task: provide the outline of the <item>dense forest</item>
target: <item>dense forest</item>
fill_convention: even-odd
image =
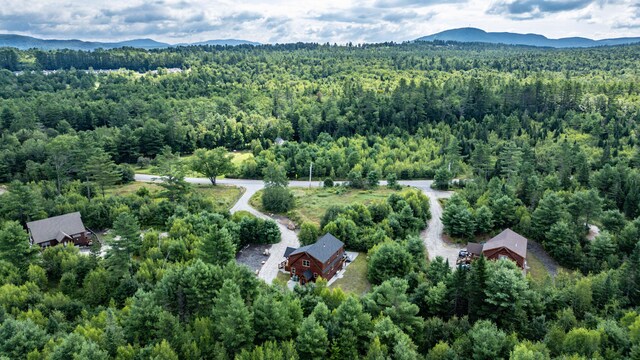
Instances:
[[[0,197],[0,359],[346,359],[357,358],[380,359],[640,359],[640,45],[564,50],[492,45],[418,42],[360,45],[300,44],[224,47],[196,46],[157,50],[120,49],[89,52],[0,49],[0,182],[8,186]],[[427,197],[412,190],[369,205],[333,208],[324,215],[321,226],[344,239],[349,250],[368,252],[371,290],[365,294],[346,294],[323,281],[289,290],[281,284],[267,285],[234,259],[236,252],[249,243],[278,243],[281,234],[274,222],[222,211],[185,182],[186,166],[179,156],[222,148],[254,155],[224,170],[225,176],[278,182],[307,177],[312,162],[315,177],[328,183],[340,179],[359,189],[382,179],[434,179],[435,188],[456,190],[443,206],[442,223],[452,241],[481,240],[509,227],[538,243],[564,268],[557,275],[535,280],[510,262],[479,259],[470,267],[454,268],[440,258],[428,262],[419,233],[431,216]],[[89,229],[110,229],[122,238],[103,256],[97,245],[88,255],[73,247],[30,247],[25,223],[78,210]],[[150,164],[165,178],[160,195],[151,196],[144,186],[132,194],[105,195],[105,189],[133,181],[136,168]],[[589,225],[599,226],[599,236],[587,238]],[[89,70],[124,69],[108,74]]]

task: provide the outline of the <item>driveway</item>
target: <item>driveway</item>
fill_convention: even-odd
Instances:
[[[217,184],[239,186],[246,189],[235,205],[230,210],[231,214],[240,211],[247,211],[256,216],[265,219],[271,219],[277,222],[282,235],[282,240],[278,243],[271,246],[269,257],[258,273],[258,277],[271,284],[278,274],[278,265],[285,260],[284,252],[287,247],[292,247],[296,248],[300,246],[297,233],[275,219],[254,209],[249,203],[250,198],[258,191],[264,188],[263,180],[231,179],[225,178],[217,180]],[[413,187],[422,190],[429,198],[432,217],[428,224],[428,228],[421,233],[430,261],[439,256],[448,259],[450,266],[454,267],[461,245],[447,243],[443,238],[443,226],[441,221],[442,209],[438,199],[450,197],[454,192],[435,190],[431,188],[432,180],[408,180],[397,182],[401,185]],[[317,181],[289,181],[289,187],[321,187],[323,182]],[[149,182],[158,181],[158,175],[135,174],[136,181]],[[211,184],[207,178],[184,178],[187,182],[197,184]],[[386,185],[386,181],[382,181],[380,185]]]
[[[459,244],[448,243],[443,236],[443,225],[441,220],[443,208],[438,200],[444,198],[448,198],[452,196],[454,192],[450,191],[444,191],[436,190],[431,188],[432,180],[415,180],[413,181],[405,181],[399,182],[403,185],[407,185],[412,186],[421,190],[430,198],[430,209],[432,217],[429,221],[428,226],[420,235],[423,240],[430,260],[432,260],[439,256],[449,261],[449,265],[453,268],[455,268],[458,257],[459,250],[465,247]]]

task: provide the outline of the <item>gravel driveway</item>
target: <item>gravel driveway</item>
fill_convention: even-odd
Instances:
[[[432,180],[408,180],[397,182],[401,185],[414,187],[423,191],[429,197],[432,217],[426,230],[421,233],[430,259],[440,256],[449,260],[450,266],[455,267],[459,249],[464,247],[460,245],[447,243],[443,238],[443,226],[441,220],[442,208],[437,199],[450,197],[454,192],[435,190],[431,188]],[[259,272],[258,277],[271,284],[278,274],[278,265],[285,260],[284,252],[287,247],[298,248],[300,244],[296,232],[288,228],[276,220],[282,235],[282,240],[278,243],[271,246],[270,250],[271,254]],[[217,184],[241,186],[247,189],[235,205],[230,210],[231,214],[240,211],[247,211],[256,216],[265,219],[274,219],[258,211],[249,205],[249,199],[258,191],[264,188],[264,182],[260,180],[232,179],[225,178],[217,180]],[[323,182],[315,181],[289,181],[289,187],[321,187]],[[135,174],[136,181],[151,182],[159,180],[157,175]],[[207,178],[185,178],[186,182],[197,184],[211,184]],[[386,185],[386,181],[382,181],[380,185]]]

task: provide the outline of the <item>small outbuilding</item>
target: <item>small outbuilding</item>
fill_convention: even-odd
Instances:
[[[286,260],[283,264],[284,270],[289,272],[292,279],[298,281],[302,284],[313,281],[319,277],[329,280],[340,270],[344,267],[346,256],[343,242],[339,240],[328,232],[315,243],[295,249],[288,247],[285,252],[285,256]]]
[[[30,235],[30,241],[32,245],[38,245],[42,247],[54,246],[60,244],[70,244],[81,246],[86,246],[91,244],[90,232],[85,227],[83,223],[79,212],[75,212],[27,223],[27,227]]]

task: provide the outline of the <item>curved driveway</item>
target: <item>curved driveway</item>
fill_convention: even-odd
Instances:
[[[431,188],[432,180],[410,180],[406,181],[399,181],[399,184],[414,187],[423,191],[430,198],[430,207],[432,218],[429,222],[427,229],[421,234],[430,259],[440,256],[449,260],[449,265],[454,266],[460,247],[446,243],[442,238],[443,228],[441,220],[442,208],[438,199],[450,197],[454,192],[435,190]],[[284,224],[277,222],[282,235],[282,241],[272,245],[270,251],[271,255],[260,270],[258,276],[268,283],[272,283],[278,273],[278,264],[284,261],[284,252],[287,247],[300,247],[296,232],[287,228]],[[231,214],[240,211],[247,211],[258,217],[268,219],[272,218],[250,206],[249,199],[258,191],[264,188],[264,182],[260,180],[234,179],[218,179],[217,184],[238,186],[245,188],[245,192],[230,210]],[[289,181],[289,187],[321,187],[323,182],[315,181]],[[149,182],[158,181],[158,175],[135,174],[136,181]],[[197,184],[211,184],[207,178],[185,178],[186,182]],[[385,185],[384,180],[380,184]]]

